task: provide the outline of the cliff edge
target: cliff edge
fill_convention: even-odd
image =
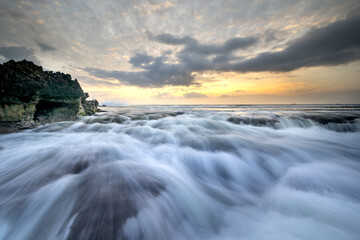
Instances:
[[[72,80],[70,75],[58,72],[47,71],[43,71],[42,67],[36,65],[32,62],[24,60],[17,62],[11,60],[3,64],[0,64],[0,132],[12,132],[18,130],[35,127],[41,124],[62,121],[76,120],[81,116],[95,114],[98,110],[98,102],[94,100],[89,101],[85,100],[89,95],[83,91],[77,80]]]

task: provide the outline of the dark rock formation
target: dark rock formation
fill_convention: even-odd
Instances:
[[[97,100],[87,100],[83,99],[82,101],[82,105],[84,110],[85,115],[93,115],[95,112],[102,111],[98,109],[98,105],[99,105]]]
[[[72,80],[70,75],[58,72],[43,71],[42,67],[38,66],[31,62],[25,60],[17,62],[11,60],[3,64],[0,64],[0,132],[9,132],[20,129],[31,128],[46,123],[69,120],[75,120],[82,115],[93,115],[97,110],[98,103],[96,100],[86,101],[88,94],[83,92],[77,80]]]

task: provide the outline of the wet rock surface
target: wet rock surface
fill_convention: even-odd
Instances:
[[[47,71],[43,71],[42,67],[36,65],[32,62],[24,60],[17,62],[12,60],[0,65],[0,133],[12,132],[23,129],[35,127],[45,123],[74,120],[83,115],[93,115],[97,110],[98,102],[94,100],[89,101],[85,100],[89,95],[83,91],[77,80],[72,80],[70,75],[58,72]]]

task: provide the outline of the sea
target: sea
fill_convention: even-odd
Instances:
[[[360,240],[360,105],[294,105],[203,105],[123,106],[101,107],[104,112],[77,120],[53,123],[15,133],[0,135],[0,239],[5,240],[86,240],[144,239],[156,240],[187,239],[233,240]]]

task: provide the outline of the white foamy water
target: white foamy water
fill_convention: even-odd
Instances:
[[[37,239],[205,239],[287,240],[298,239],[354,240],[360,238],[360,107],[338,105],[330,106],[283,106],[163,106],[105,107],[106,112],[74,122],[63,122],[45,125],[38,128],[17,133],[0,135],[0,239],[8,240]]]

